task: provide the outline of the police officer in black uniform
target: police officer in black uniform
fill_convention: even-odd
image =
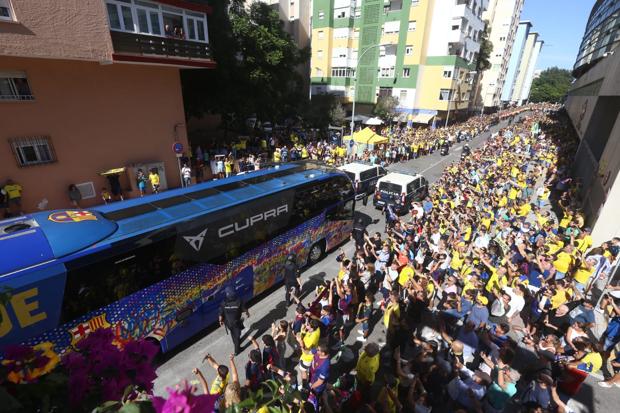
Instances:
[[[286,305],[289,306],[291,303],[291,299],[290,295],[292,289],[295,296],[299,296],[300,291],[302,286],[299,267],[296,262],[296,255],[292,253],[288,255],[288,256],[284,265],[284,279],[286,291],[285,296]]]
[[[220,312],[219,319],[220,325],[225,327],[231,336],[234,346],[235,355],[239,354],[241,350],[240,346],[241,342],[241,332],[244,327],[241,317],[244,312],[249,318],[249,312],[241,300],[237,295],[233,287],[229,286],[225,291],[226,297],[220,308]]]
[[[357,249],[362,249],[365,243],[365,235],[367,235],[363,221],[361,218],[358,218],[352,229],[351,238],[355,243]]]

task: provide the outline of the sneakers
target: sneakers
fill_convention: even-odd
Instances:
[[[599,380],[598,385],[605,388],[610,388],[614,386],[614,385],[615,384],[604,381],[600,381]]]
[[[364,330],[360,329],[359,329],[356,331],[360,334],[364,334]]]
[[[368,340],[366,338],[362,336],[358,336],[356,340],[356,341],[365,342]]]

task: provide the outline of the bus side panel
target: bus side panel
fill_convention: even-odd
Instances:
[[[31,270],[25,274],[6,276],[2,279],[2,287],[6,287],[10,298],[6,303],[0,305],[0,354],[6,345],[16,344],[35,339],[43,333],[54,329],[57,325],[59,320],[66,278],[66,271],[64,265],[56,263],[47,266]],[[45,334],[36,342],[47,341],[54,341],[53,337],[49,337]]]

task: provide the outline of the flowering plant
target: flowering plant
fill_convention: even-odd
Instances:
[[[212,413],[219,395],[195,395],[196,387],[189,385],[186,380],[185,382],[173,389],[167,387],[168,396],[168,400],[161,397],[153,397],[151,402],[156,413]]]

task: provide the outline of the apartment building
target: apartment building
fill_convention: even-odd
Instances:
[[[22,205],[24,211],[72,207],[67,192],[69,184],[77,185],[82,197],[80,207],[101,203],[101,189],[113,190],[112,185],[116,182],[127,198],[139,196],[135,176],[137,169],[157,169],[161,177],[162,188],[180,186],[178,159],[172,148],[188,147],[179,73],[179,68],[212,68],[215,64],[209,53],[207,16],[210,10],[206,3],[183,0],[80,0],[0,0],[0,116],[3,120],[0,130],[0,186],[9,178],[23,186]]]
[[[483,15],[483,20],[488,21],[489,39],[494,46],[489,59],[491,67],[482,74],[480,97],[480,106],[488,108],[498,108],[501,104],[501,98],[502,92],[506,79],[510,60],[512,56],[513,48],[517,35],[521,12],[524,4],[524,0],[490,0],[489,6],[487,10]]]
[[[524,21],[519,23],[514,42],[513,49],[511,54],[501,95],[502,105],[522,105],[528,101],[531,87],[534,77],[535,67],[544,42],[536,32],[532,31],[532,24],[528,21]]]
[[[480,46],[480,35],[484,29],[482,14],[487,8],[488,0],[320,0],[314,0],[312,26],[311,94],[332,93],[341,96],[344,102],[351,103],[354,95],[356,102],[370,109],[380,96],[389,95],[398,98],[400,117],[418,123],[428,123],[434,118],[445,119],[450,111],[464,111],[468,109],[472,90],[471,81]]]

